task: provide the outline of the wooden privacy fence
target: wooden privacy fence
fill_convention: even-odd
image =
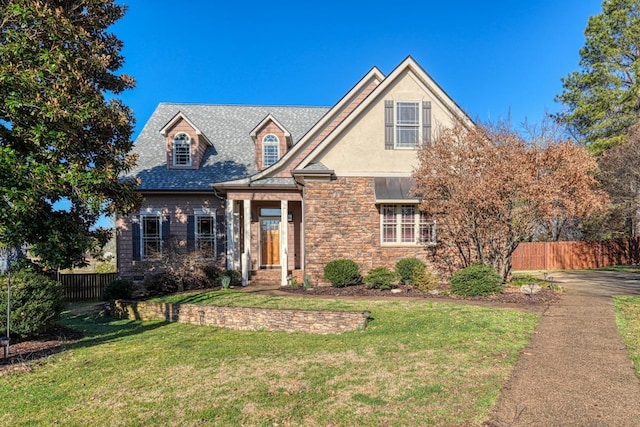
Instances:
[[[104,273],[82,274],[65,274],[57,273],[53,278],[61,283],[63,288],[63,298],[67,301],[75,302],[88,301],[97,301],[101,300],[106,285],[117,278],[117,273]]]
[[[573,241],[551,242],[533,242],[521,243],[513,254],[512,261],[512,270],[557,270],[564,269],[568,270],[597,268],[615,265],[623,265],[638,264],[640,260],[640,238],[625,239],[604,241]]]

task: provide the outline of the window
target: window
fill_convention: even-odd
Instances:
[[[419,147],[424,143],[429,143],[431,140],[431,101],[401,101],[385,100],[385,149],[415,149]]]
[[[173,141],[173,166],[191,166],[191,138],[186,133],[182,133],[182,132],[175,135]]]
[[[269,134],[264,137],[262,142],[263,158],[263,167],[268,167],[276,163],[279,159],[279,141],[277,137],[273,134]]]
[[[396,107],[396,131],[395,148],[414,148],[418,146],[420,138],[420,125],[419,102],[397,102]]]
[[[418,206],[414,204],[390,205],[381,205],[381,240],[382,244],[387,244],[414,245],[435,243],[435,223],[428,218],[426,214],[418,210]]]
[[[215,216],[211,215],[196,215],[195,240],[195,246],[197,251],[205,258],[211,258],[215,257],[215,244],[216,240],[215,231],[216,227],[215,220]]]
[[[140,220],[141,222],[141,240],[142,256],[145,258],[150,258],[158,256],[162,253],[162,229],[161,224],[162,218],[158,215],[142,215]]]

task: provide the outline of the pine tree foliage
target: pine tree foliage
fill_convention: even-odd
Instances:
[[[640,67],[640,2],[636,0],[604,0],[602,13],[591,17],[585,30],[586,44],[580,51],[580,71],[575,71],[562,80],[563,92],[555,98],[566,106],[566,110],[554,117],[561,123],[565,124],[567,128],[578,141],[585,141],[592,153],[598,154],[624,141],[627,130],[637,121],[640,110],[640,83],[637,78]]]

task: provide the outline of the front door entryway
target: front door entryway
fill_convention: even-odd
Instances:
[[[272,268],[280,266],[280,218],[260,218],[260,226],[261,268]]]

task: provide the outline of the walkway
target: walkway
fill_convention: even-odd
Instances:
[[[487,426],[640,426],[640,384],[617,329],[611,296],[625,294],[640,295],[640,275],[622,272],[564,272],[553,274],[554,279],[567,289],[567,293],[559,303],[551,306],[542,317],[528,346],[520,357],[503,390]]]

